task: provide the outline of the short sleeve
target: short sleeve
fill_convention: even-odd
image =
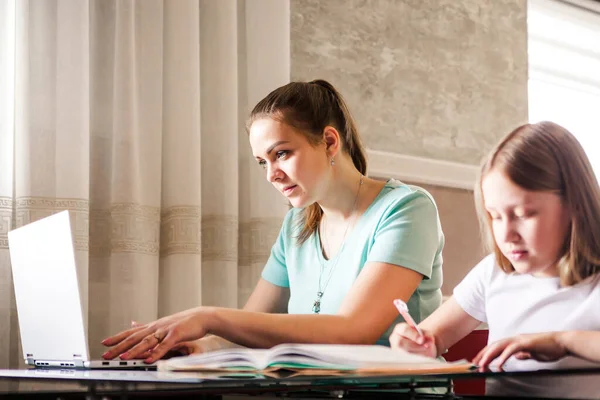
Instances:
[[[415,191],[410,194],[392,203],[381,219],[374,237],[374,242],[366,261],[371,262],[384,262],[404,267],[415,271],[423,275],[426,279],[431,279],[434,261],[443,244],[443,235],[441,231],[437,209],[434,203],[424,192]]]
[[[286,248],[289,244],[292,228],[291,224],[293,223],[293,210],[290,210],[286,215],[277,239],[273,246],[272,246],[270,255],[261,275],[263,279],[275,285],[282,287],[290,287],[288,271],[286,264]]]
[[[491,254],[478,263],[456,287],[453,292],[454,297],[457,302],[464,311],[474,318],[482,322],[487,322],[486,303],[486,288],[489,286],[493,267],[495,269],[495,256]]]

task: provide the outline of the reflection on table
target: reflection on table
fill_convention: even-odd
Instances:
[[[38,399],[41,391],[56,398],[56,394],[69,394],[75,398],[84,398],[92,396],[127,398],[128,394],[137,399],[145,397],[154,398],[158,395],[185,397],[208,396],[212,399],[228,395],[258,395],[280,397],[284,394],[288,397],[341,398],[456,398],[452,393],[452,384],[458,380],[486,378],[493,389],[492,396],[513,395],[525,396],[525,393],[503,393],[501,389],[517,382],[526,385],[544,383],[550,388],[557,382],[578,379],[590,383],[590,398],[600,398],[600,383],[600,368],[555,371],[473,372],[458,374],[408,375],[386,376],[365,376],[350,374],[339,376],[289,376],[282,372],[277,378],[248,373],[220,374],[203,373],[125,370],[70,370],[50,369],[0,370],[0,392],[3,396],[35,394]],[[548,398],[565,398],[571,395],[552,389],[543,395]],[[534,393],[534,397],[540,397],[540,393]]]

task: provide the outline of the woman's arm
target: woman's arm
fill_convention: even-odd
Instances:
[[[287,306],[290,296],[290,292],[289,288],[280,287],[260,278],[260,279],[248,300],[243,308],[244,311],[263,313],[287,313]],[[219,336],[213,335],[207,335],[207,336],[192,342],[185,342],[177,347],[183,349],[185,354],[213,351],[227,348],[240,347],[240,345]]]
[[[152,362],[160,358],[177,343],[202,337],[210,333],[244,346],[265,348],[285,342],[316,343],[375,343],[398,315],[392,303],[393,299],[398,298],[407,301],[418,286],[422,279],[422,275],[412,270],[387,263],[371,262],[366,264],[363,270],[344,299],[337,315],[293,315],[209,307],[202,307],[182,312],[162,319],[143,327],[129,330],[105,340],[104,344],[109,346],[114,345],[104,356],[110,359],[126,351],[121,357],[125,359],[134,358],[152,348],[152,356],[145,361]],[[262,304],[262,293],[255,291],[248,303],[255,304]],[[282,303],[277,302],[279,311]]]
[[[243,308],[243,310],[247,311],[267,313],[287,313],[288,302],[290,297],[290,289],[288,288],[278,286],[271,283],[262,278],[261,278]]]
[[[285,342],[314,343],[344,343],[371,344],[376,342],[397,316],[397,312],[392,303],[393,299],[400,298],[407,302],[422,279],[422,275],[412,270],[385,263],[369,263],[361,273],[349,292],[345,297],[340,309],[336,315],[286,315],[249,313],[228,309],[220,309],[213,311],[209,324],[211,332],[240,344],[252,347],[268,347]]]

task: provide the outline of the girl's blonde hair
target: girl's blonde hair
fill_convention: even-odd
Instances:
[[[340,134],[342,145],[342,151],[350,155],[355,167],[362,175],[366,175],[367,163],[365,152],[356,125],[347,105],[340,93],[328,82],[324,80],[316,80],[309,82],[292,82],[276,89],[269,94],[254,107],[246,124],[248,132],[253,122],[262,118],[270,118],[284,123],[294,128],[306,137],[311,144],[318,145],[324,141],[324,129],[328,126],[334,127]],[[303,209],[299,216],[300,233],[297,238],[299,245],[307,240],[317,229],[322,217],[322,209],[315,203]]]
[[[512,182],[525,190],[550,192],[558,194],[571,214],[570,229],[565,239],[563,252],[557,264],[562,285],[568,286],[573,285],[600,271],[600,188],[589,160],[579,142],[569,131],[554,123],[545,121],[534,124],[526,124],[519,127],[506,136],[495,148],[484,161],[475,189],[475,200],[478,214],[488,249],[494,252],[498,265],[506,272],[513,272],[514,268],[508,259],[502,254],[493,237],[491,217],[485,208],[481,182],[492,169],[500,168]]]

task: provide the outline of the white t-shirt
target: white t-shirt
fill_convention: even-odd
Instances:
[[[593,330],[600,331],[600,273],[575,285],[568,287],[561,287],[559,278],[540,278],[525,274],[511,273],[507,274],[497,265],[493,254],[483,259],[454,290],[454,297],[463,310],[473,317],[489,325],[489,334],[488,343],[493,343],[501,339],[521,334],[573,330]],[[508,378],[488,380],[486,390],[487,394],[515,394],[536,396],[600,398],[600,377],[574,375],[566,377],[551,376],[523,379]],[[512,356],[505,365],[504,369],[508,371],[594,367],[600,367],[600,365],[573,357],[566,357],[559,361],[550,363],[531,360],[518,360]]]

